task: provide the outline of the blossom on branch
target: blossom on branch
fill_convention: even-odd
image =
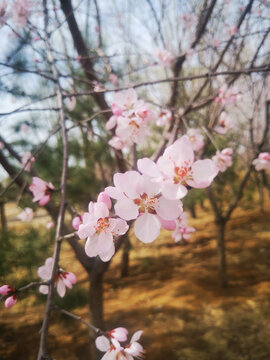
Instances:
[[[115,128],[115,135],[109,142],[109,144],[117,149],[121,149],[125,146],[129,146],[134,143],[138,144],[142,143],[145,137],[148,133],[148,129],[146,125],[154,119],[154,115],[150,108],[142,100],[138,100],[137,95],[134,89],[129,89],[115,94],[113,103],[112,104],[112,109],[113,115],[106,124],[106,129],[111,130]]]
[[[17,301],[18,297],[16,294],[14,294],[16,291],[16,289],[15,288],[10,286],[11,285],[4,285],[0,287],[0,294],[4,296],[10,295],[10,296],[7,297],[4,304],[6,308],[9,308],[15,305]]]
[[[150,178],[152,182],[160,184],[162,195],[167,199],[173,200],[182,198],[186,195],[188,191],[187,187],[190,186],[196,188],[205,188],[209,186],[218,173],[218,168],[212,160],[208,159],[194,161],[194,152],[190,141],[187,135],[180,138],[167,148],[162,156],[158,159],[157,164],[147,158],[138,160],[138,170]]]
[[[190,238],[190,233],[192,233],[196,231],[196,229],[188,226],[187,215],[187,214],[185,211],[181,216],[181,217],[176,220],[176,226],[172,236],[175,240],[175,242],[178,242],[184,239],[184,240],[188,241]]]
[[[105,353],[101,360],[133,360],[134,358],[143,359],[145,351],[142,346],[138,341],[142,335],[143,331],[140,330],[134,333],[130,341],[130,343],[124,346],[121,345],[120,342],[125,342],[127,339],[127,335],[128,331],[124,328],[117,328],[107,333],[107,337],[103,335],[96,338],[95,342],[97,349]],[[115,332],[114,337],[110,334]]]
[[[34,195],[33,202],[39,201],[39,205],[43,206],[47,204],[50,200],[52,193],[53,192],[55,188],[52,183],[48,183],[37,177],[33,177],[32,183],[29,187],[29,189],[33,194]]]
[[[252,163],[257,171],[264,170],[270,170],[270,153],[266,152],[264,152],[259,154],[258,158],[254,159]]]
[[[18,26],[22,28],[26,26],[27,20],[31,13],[30,8],[30,4],[29,0],[16,0],[12,8],[12,14],[13,22]]]
[[[130,220],[135,219],[134,230],[136,237],[145,243],[153,242],[158,236],[160,232],[161,224],[160,218],[167,220],[175,220],[182,212],[182,202],[179,200],[167,200],[160,192],[161,188],[158,183],[154,183],[147,177],[142,175],[135,171],[128,171],[123,174],[117,172],[114,176],[114,183],[115,187],[110,186],[105,189],[106,192],[109,196],[117,201],[115,205],[115,211],[118,216],[125,220]]]
[[[118,218],[109,218],[109,210],[107,206],[104,202],[98,202],[96,203],[90,202],[88,208],[89,211],[83,214],[83,220],[81,225],[79,226],[78,235],[81,239],[87,238],[85,246],[85,253],[90,257],[100,256],[101,260],[105,262],[109,261],[114,254],[115,250],[114,239],[126,233],[129,227],[127,223],[123,220]]]
[[[220,172],[225,172],[228,167],[232,166],[232,156],[233,150],[230,148],[226,148],[221,151],[217,151],[216,154],[212,159],[219,169]]]
[[[163,109],[160,113],[158,118],[156,122],[157,125],[160,126],[164,126],[170,123],[172,119],[172,112],[168,109]]]
[[[218,96],[214,99],[214,102],[224,105],[234,105],[238,98],[238,95],[235,89],[229,89],[228,90],[227,85],[223,85],[218,92]]]
[[[57,291],[60,297],[64,297],[66,291],[66,287],[67,287],[72,290],[72,286],[77,282],[76,276],[71,272],[67,272],[60,268],[59,268],[55,276],[54,282],[57,288]],[[48,257],[50,258],[47,258],[44,265],[38,268],[38,274],[40,278],[46,281],[50,280],[52,276],[53,264],[54,261],[52,257]],[[39,291],[43,294],[48,294],[48,286],[46,285],[41,285],[39,289]]]
[[[214,129],[215,132],[222,135],[225,134],[229,131],[233,129],[233,123],[231,119],[226,112],[223,111],[220,115],[219,119],[219,123],[218,124]]]
[[[187,131],[187,135],[188,137],[190,142],[191,142],[193,150],[196,152],[203,148],[204,146],[204,139],[202,134],[201,133],[200,129],[196,128],[191,128]]]

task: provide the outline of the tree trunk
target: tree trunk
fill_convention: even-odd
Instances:
[[[104,320],[103,315],[103,274],[105,273],[97,272],[95,268],[89,275],[90,285],[89,299],[90,319],[90,323],[101,330],[105,330]],[[90,342],[91,360],[97,360],[101,358],[100,351],[96,348],[94,340]],[[93,338],[95,335],[93,332],[89,335]]]
[[[122,256],[121,271],[121,277],[127,277],[129,274],[129,252],[131,248],[131,246],[130,241],[128,236],[126,236],[124,244]]]
[[[5,213],[5,204],[4,202],[0,202],[0,216],[1,226],[2,232],[6,232],[7,230],[7,223]]]
[[[223,221],[221,221],[217,223],[218,248],[219,260],[219,271],[220,283],[222,287],[226,287],[228,285],[227,276],[226,252],[225,239],[225,227],[226,223]]]
[[[192,218],[195,218],[193,219],[197,218],[196,210],[196,206],[197,205],[193,204],[189,207],[191,214]]]

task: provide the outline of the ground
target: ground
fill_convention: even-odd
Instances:
[[[169,233],[163,233],[161,237],[152,244],[145,245],[133,238],[130,265],[130,276],[120,279],[120,265],[121,253],[116,255],[105,278],[105,318],[108,329],[123,325],[132,332],[143,329],[142,343],[146,350],[146,359],[151,360],[173,359],[191,360],[270,360],[270,352],[270,206],[269,202],[264,212],[254,209],[240,209],[235,212],[233,218],[228,225],[226,235],[229,285],[226,289],[220,287],[218,276],[218,264],[215,227],[210,211],[198,209],[198,218],[191,221],[197,231],[188,245],[175,245]],[[6,310],[1,304],[0,323],[0,360],[20,359],[31,360],[36,358],[42,316],[44,309],[44,302],[36,300],[35,290],[28,295],[24,296],[14,308]],[[50,329],[49,342],[51,354],[58,360],[89,360],[89,340],[87,328],[77,321],[66,317],[54,310]],[[82,297],[81,304],[71,311],[88,321],[88,306],[83,298],[88,288],[86,275],[80,266],[74,260],[72,252],[65,243],[61,261],[61,266],[75,272],[80,282],[74,288],[74,294]],[[77,289],[85,289],[83,294]],[[19,278],[21,274],[12,274]]]

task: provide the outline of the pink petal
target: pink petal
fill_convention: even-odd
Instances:
[[[175,220],[180,216],[183,211],[182,202],[179,200],[169,200],[162,196],[161,196],[156,206],[155,205],[155,209],[158,215],[159,216],[165,220]]]
[[[49,287],[46,285],[41,285],[39,288],[40,293],[44,294],[45,295],[49,294],[48,293]]]
[[[137,162],[138,170],[144,175],[146,175],[150,177],[160,177],[161,175],[156,164],[150,159],[148,158],[142,158],[144,159],[139,159]]]
[[[95,341],[95,346],[96,344],[97,349],[103,352],[105,352],[109,350],[110,348],[110,342],[107,337],[106,338],[103,334],[102,336],[97,337]]]
[[[98,255],[98,235],[95,234],[87,239],[85,246],[85,251],[88,257],[94,257]]]
[[[122,235],[126,233],[129,227],[125,220],[119,219],[112,219],[114,218],[110,219],[109,218],[110,230],[114,236]]]
[[[130,343],[137,342],[140,338],[143,332],[144,331],[140,330],[136,332],[135,332],[132,337],[130,341]]]
[[[127,340],[128,331],[127,329],[122,327],[119,327],[114,329],[109,332],[109,336],[114,338],[120,342],[123,342]]]
[[[42,196],[42,197],[39,202],[39,205],[42,206],[46,205],[50,200],[50,195],[46,195]]]
[[[162,187],[161,191],[163,196],[168,199],[171,200],[181,199],[187,195],[188,191],[186,187],[180,184],[175,184],[171,182],[164,182],[163,184],[162,182]]]
[[[117,172],[114,176],[114,183],[117,188],[117,189],[121,189],[122,192],[129,198],[134,199],[138,197],[139,193],[138,187],[141,187],[142,177],[137,171],[128,171],[123,174]]]
[[[112,206],[112,204],[109,196],[105,191],[103,192],[102,192],[98,195],[97,202],[101,202],[105,203],[105,204],[108,208],[110,210]]]
[[[152,215],[154,214],[145,213],[135,220],[134,231],[136,237],[145,243],[150,243],[154,241],[158,236],[160,233],[160,229],[161,225],[157,217],[158,216]]]
[[[113,242],[111,246],[111,247],[105,251],[98,254],[101,260],[104,262],[110,261],[110,260],[114,254],[115,252],[115,247]]]
[[[160,217],[158,217],[160,221],[162,228],[164,228],[166,230],[171,231],[175,229],[176,228],[176,224],[175,220],[165,220]]]
[[[99,202],[94,204],[94,215],[95,219],[105,218],[108,217],[109,213],[109,211],[107,205],[103,202]]]
[[[193,177],[193,181],[189,180],[187,180],[187,184],[193,187],[198,188],[204,188],[210,185],[213,180],[218,173],[218,169],[214,162],[213,161],[209,159],[204,159],[206,160],[199,160],[195,162],[192,166]]]
[[[137,218],[139,214],[138,207],[133,201],[133,200],[126,198],[127,199],[119,200],[115,205],[115,213],[120,217],[125,220],[131,220]]]
[[[66,288],[64,283],[60,278],[57,283],[57,291],[60,297],[64,297],[64,296],[66,292]]]

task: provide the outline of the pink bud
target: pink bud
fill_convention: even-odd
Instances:
[[[80,225],[82,222],[82,217],[79,215],[77,215],[72,221],[72,227],[76,230],[78,230]]]
[[[107,193],[103,192],[102,192],[98,195],[97,202],[101,202],[105,203],[105,204],[108,208],[110,210],[112,206],[112,204],[110,198]]]
[[[17,296],[15,295],[13,295],[9,297],[5,300],[5,307],[8,308],[9,308],[15,305],[17,301]]]
[[[6,295],[15,290],[14,288],[8,285],[4,285],[0,287],[0,294],[2,295]]]

